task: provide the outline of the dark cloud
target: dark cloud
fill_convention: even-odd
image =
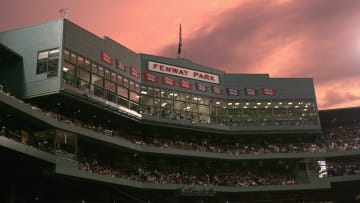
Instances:
[[[349,93],[342,97],[332,98],[330,93],[326,93],[325,86],[340,83],[343,89],[360,89],[359,85],[350,88],[351,84],[346,84],[346,81],[360,80],[360,1],[356,0],[339,1],[335,0],[314,0],[312,1],[291,1],[281,4],[272,4],[267,1],[251,1],[236,8],[227,11],[212,19],[191,36],[185,37],[183,47],[185,57],[199,63],[223,70],[228,73],[269,73],[273,77],[313,77],[315,82],[317,95],[321,95],[320,108],[324,108],[356,98],[359,92]],[[170,57],[174,56],[177,45],[173,44],[161,50],[159,54]]]
[[[313,77],[316,85],[323,85],[360,76],[360,1],[354,0],[339,1],[335,0],[316,0],[312,1],[291,1],[281,4],[271,4],[267,1],[252,1],[221,14],[204,25],[195,33],[185,38],[183,46],[185,57],[199,63],[223,70],[229,73],[249,73],[268,72],[273,77]],[[160,51],[159,55],[173,56],[176,45],[170,45]]]
[[[356,101],[360,102],[360,95],[357,95],[350,92],[345,92],[330,90],[325,92],[325,96],[323,102],[324,100],[323,106],[336,106],[340,105],[345,101]]]

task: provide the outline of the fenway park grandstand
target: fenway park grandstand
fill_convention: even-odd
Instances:
[[[229,74],[214,68],[195,63],[182,57],[173,58],[137,53],[107,37],[101,38],[65,19],[61,19],[36,25],[0,32],[0,202],[18,203],[43,202],[68,203],[179,203],[183,202],[208,203],[259,203],[263,202],[336,203],[360,202],[360,107],[318,111],[312,78],[273,78],[266,74]]]

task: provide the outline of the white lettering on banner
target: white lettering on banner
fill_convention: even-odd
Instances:
[[[110,65],[112,65],[112,60],[110,56],[104,51],[101,51],[101,60]]]
[[[180,79],[179,81],[180,83],[180,87],[187,88],[188,89],[192,89],[192,83],[189,82],[185,80]]]
[[[164,76],[162,76],[162,79],[163,83],[168,85],[175,86],[176,82],[176,81],[171,78]]]
[[[274,89],[266,88],[262,88],[263,95],[275,96],[276,94],[276,90]]]
[[[191,79],[205,81],[211,83],[219,84],[219,76],[217,75],[189,69],[179,67],[150,61],[148,63],[148,70],[177,76],[182,77],[189,78]]]
[[[219,87],[213,86],[212,89],[213,93],[220,94],[221,94],[221,89]]]
[[[132,66],[130,66],[130,73],[131,75],[137,77],[135,78],[140,78],[140,74],[137,70],[137,69]]]
[[[156,83],[158,82],[158,80],[157,76],[147,72],[143,73],[145,74],[145,78],[148,82],[149,81]]]
[[[204,85],[199,83],[196,83],[197,89],[198,90],[203,91],[207,91],[207,86]]]
[[[116,67],[121,70],[124,71],[126,71],[126,67],[124,63],[123,63],[117,59],[116,60]]]

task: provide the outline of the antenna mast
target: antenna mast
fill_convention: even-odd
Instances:
[[[68,10],[70,9],[67,8],[62,8],[57,11],[60,13],[61,13],[64,19],[67,19],[68,14]]]

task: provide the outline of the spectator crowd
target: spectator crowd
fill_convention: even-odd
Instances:
[[[220,186],[246,187],[250,186],[271,185],[288,185],[297,184],[295,177],[285,175],[273,174],[269,174],[265,176],[258,175],[250,171],[243,172],[239,171],[230,172],[219,174],[202,174],[190,173],[189,171],[185,172],[176,171],[170,172],[161,171],[157,169],[150,170],[143,168],[139,168],[136,170],[114,168],[101,166],[95,161],[82,161],[80,164],[80,170],[93,173],[126,179],[131,181],[161,184],[180,184],[193,185]]]
[[[108,128],[97,124],[75,119],[73,117],[32,106],[34,110],[41,111],[46,115],[59,121],[75,126],[88,129],[104,135],[122,139],[139,145],[157,147],[166,149],[170,148],[205,152],[222,153],[235,155],[248,154],[281,153],[316,152],[360,150],[360,125],[342,126],[324,129],[322,134],[321,139],[318,143],[269,143],[265,142],[261,143],[249,143],[245,144],[236,142],[220,143],[213,142],[211,135],[207,138],[196,141],[191,141],[179,138],[173,139],[162,137],[154,137],[150,136],[144,137],[132,135],[122,132],[118,129]],[[297,180],[291,176],[284,176],[271,174],[267,176],[257,175],[249,171],[243,172],[238,171],[234,172],[219,174],[192,174],[188,172],[175,171],[169,172],[153,169],[139,168],[136,170],[123,169],[101,166],[95,161],[80,161],[80,170],[92,173],[121,178],[133,181],[162,184],[189,184],[206,185],[233,186],[242,187],[264,185],[281,185],[298,184]],[[14,129],[9,127],[3,119],[0,119],[0,135],[38,148],[45,151],[53,152],[47,144],[40,140],[35,143],[23,138],[22,129]],[[340,162],[328,162],[328,176],[353,175],[360,173],[360,162],[356,161],[352,162]]]

